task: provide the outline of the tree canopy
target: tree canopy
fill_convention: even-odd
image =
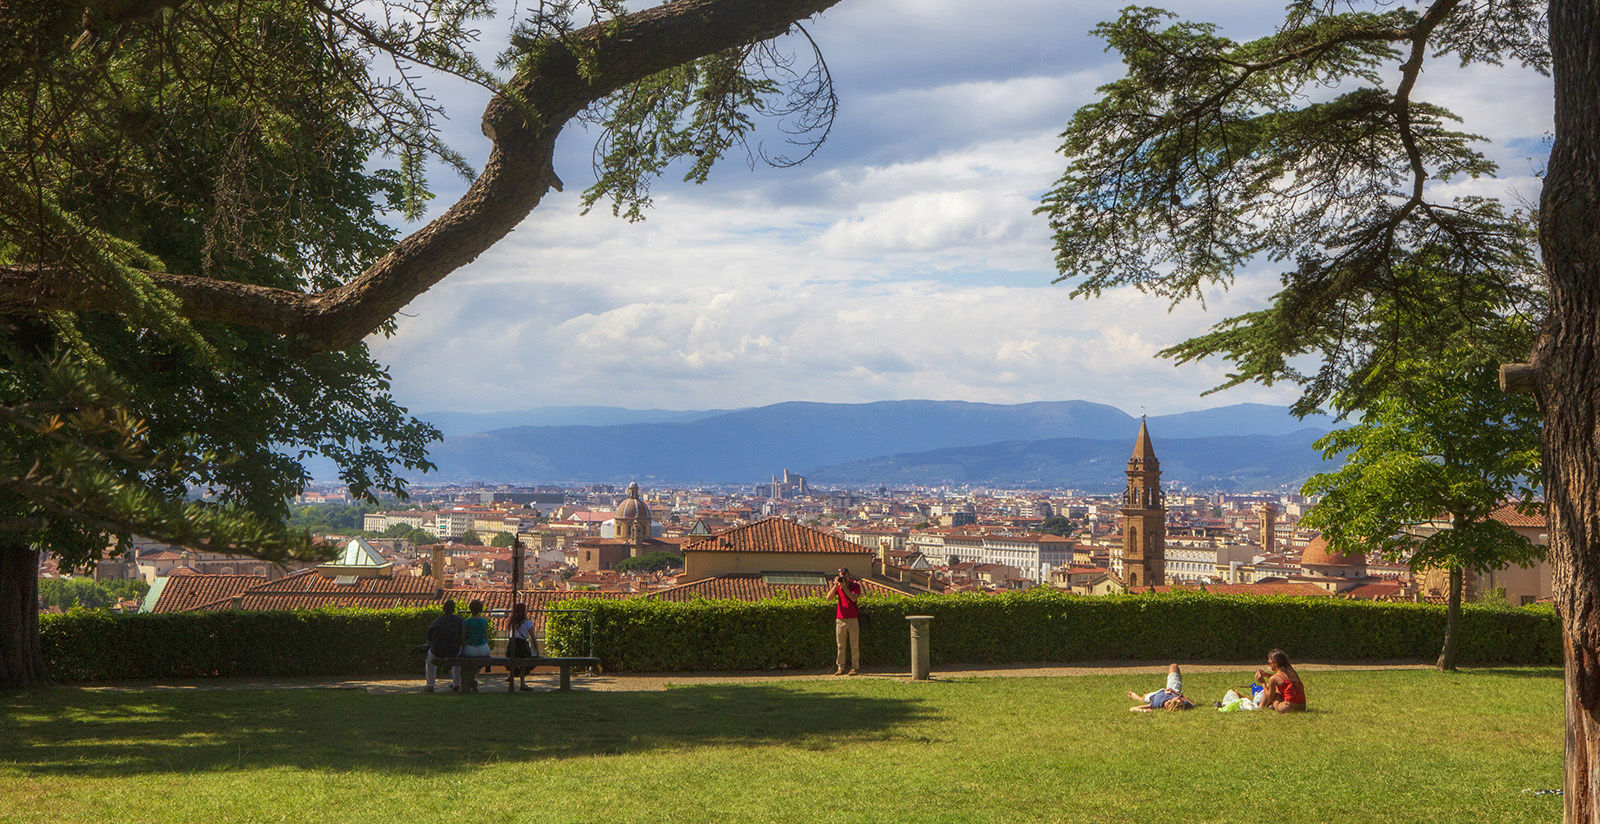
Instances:
[[[1363,405],[1358,423],[1327,435],[1316,444],[1329,460],[1345,462],[1339,470],[1314,476],[1304,485],[1304,494],[1322,497],[1300,524],[1321,530],[1333,550],[1361,555],[1376,548],[1391,560],[1407,560],[1414,571],[1449,569],[1449,612],[1438,667],[1454,670],[1464,572],[1483,573],[1513,564],[1527,566],[1544,557],[1544,550],[1490,514],[1510,500],[1534,509],[1540,469],[1538,414],[1531,397],[1503,394],[1497,385],[1496,362],[1447,357],[1449,353],[1430,353],[1430,358],[1400,363],[1401,377]]]
[[[473,57],[474,22],[492,11],[487,1],[135,0],[0,1],[0,231],[0,506],[0,683],[33,683],[42,678],[33,610],[38,550],[54,552],[73,565],[93,559],[107,532],[276,558],[319,555],[306,533],[283,529],[286,502],[306,481],[299,460],[317,451],[332,458],[354,494],[404,493],[402,472],[428,469],[424,448],[439,433],[406,415],[389,397],[387,376],[361,343],[371,332],[388,332],[394,311],[505,236],[559,182],[550,163],[555,137],[574,118],[598,121],[606,131],[600,179],[586,200],[608,200],[624,215],[648,201],[648,180],[674,158],[695,157],[693,178],[747,137],[756,109],[823,132],[833,104],[826,70],[805,71],[765,43],[836,0],[688,0],[634,13],[615,0],[543,4],[528,9],[494,70]],[[438,138],[439,107],[419,83],[418,71],[444,71],[494,90],[482,127],[494,146],[485,168],[476,172]],[[419,217],[429,196],[422,170],[433,157],[475,181],[459,202],[403,240],[384,216]]]
[[[617,572],[657,572],[675,568],[681,568],[683,564],[683,558],[679,554],[668,551],[655,551],[624,559],[618,562],[615,567]]]
[[[1065,537],[1070,537],[1077,528],[1073,521],[1063,516],[1053,515],[1044,519],[1039,529],[1042,533]]]
[[[1456,128],[1459,117],[1412,94],[1427,58],[1468,64],[1512,61],[1544,71],[1551,65],[1538,3],[1512,2],[1481,10],[1442,0],[1423,8],[1292,2],[1282,26],[1272,35],[1242,43],[1223,37],[1210,23],[1174,22],[1172,13],[1136,7],[1095,30],[1123,59],[1128,75],[1099,89],[1099,99],[1079,110],[1062,138],[1068,168],[1040,206],[1054,230],[1057,268],[1078,296],[1127,285],[1177,301],[1203,298],[1208,289],[1227,288],[1243,265],[1263,261],[1282,265],[1282,287],[1264,309],[1223,320],[1209,333],[1163,351],[1181,362],[1217,355],[1234,367],[1224,388],[1248,381],[1298,383],[1305,391],[1295,411],[1309,414],[1340,392],[1377,392],[1402,353],[1384,333],[1403,324],[1421,336],[1473,328],[1503,308],[1537,315],[1539,268],[1530,218],[1490,197],[1449,195],[1440,184],[1496,172],[1473,134]],[[1460,291],[1416,288],[1419,271],[1446,271]]]

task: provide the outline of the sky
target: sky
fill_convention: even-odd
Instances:
[[[562,404],[671,409],[736,408],[797,400],[848,403],[910,398],[1007,403],[1082,399],[1155,415],[1246,402],[1289,404],[1294,388],[1245,386],[1203,397],[1227,374],[1224,362],[1176,365],[1155,354],[1229,316],[1262,307],[1279,281],[1267,263],[1241,270],[1232,289],[1180,307],[1126,288],[1078,300],[1055,277],[1049,227],[1031,211],[1064,169],[1057,136],[1100,85],[1120,77],[1120,62],[1088,33],[1097,22],[1114,18],[1125,1],[1007,0],[975,15],[973,3],[953,0],[846,0],[806,26],[821,47],[841,101],[828,142],[797,168],[752,167],[736,151],[699,187],[670,172],[653,186],[655,205],[643,223],[627,223],[600,207],[583,217],[578,195],[593,181],[590,159],[594,136],[572,125],[559,139],[556,167],[566,192],[552,192],[515,232],[404,308],[394,336],[369,340],[376,358],[390,368],[396,400],[414,411],[509,411]],[[1453,108],[1501,167],[1500,179],[1447,183],[1447,190],[1537,199],[1537,174],[1552,121],[1550,79],[1518,67],[1468,67],[1434,59],[1419,83],[1416,97]],[[476,126],[487,95],[437,77],[428,83],[448,113],[446,140],[480,167],[489,147]],[[1280,1],[1177,3],[1186,19],[1215,21],[1234,40],[1266,34],[1281,17]],[[441,170],[434,175],[436,214],[464,191],[465,182]],[[484,27],[485,51],[493,53],[505,42],[502,24]]]

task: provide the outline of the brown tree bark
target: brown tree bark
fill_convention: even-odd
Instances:
[[[1555,569],[1555,599],[1562,622],[1565,651],[1566,767],[1564,802],[1566,822],[1600,824],[1600,602],[1600,396],[1600,0],[1550,0],[1549,29],[1555,96],[1554,141],[1541,198],[1540,239],[1550,282],[1550,319],[1533,359],[1539,373],[1539,395],[1545,413],[1543,441],[1550,553]]]
[[[31,547],[0,543],[0,688],[23,688],[43,686],[49,683],[39,642],[38,625],[38,594],[39,552]]]
[[[1464,583],[1464,572],[1459,567],[1449,569],[1448,600],[1444,637],[1441,651],[1436,661],[1436,667],[1442,671],[1453,671],[1457,669],[1456,662],[1457,641],[1460,624],[1462,592]]]

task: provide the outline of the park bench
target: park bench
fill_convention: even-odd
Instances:
[[[496,667],[517,668],[533,668],[543,666],[559,667],[559,689],[563,691],[571,691],[570,672],[573,667],[597,668],[600,663],[599,657],[572,656],[552,657],[548,656],[516,657],[492,656],[494,657],[447,657],[434,659],[437,667],[466,667],[474,670]],[[514,682],[511,689],[515,691]]]

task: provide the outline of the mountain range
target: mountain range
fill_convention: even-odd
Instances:
[[[429,452],[438,469],[417,482],[568,483],[637,479],[645,483],[755,484],[786,469],[806,475],[813,483],[840,486],[961,484],[1015,487],[1066,487],[1094,490],[1116,489],[1140,420],[1112,406],[1083,401],[1002,404],[915,400],[852,404],[797,402],[734,410],[625,410],[608,407],[554,407],[518,413],[419,413],[447,432]],[[1294,484],[1323,468],[1310,443],[1334,426],[1331,418],[1294,419],[1285,407],[1241,404],[1147,419],[1167,480],[1207,489],[1261,489]],[[519,420],[527,424],[473,432],[464,430]]]

